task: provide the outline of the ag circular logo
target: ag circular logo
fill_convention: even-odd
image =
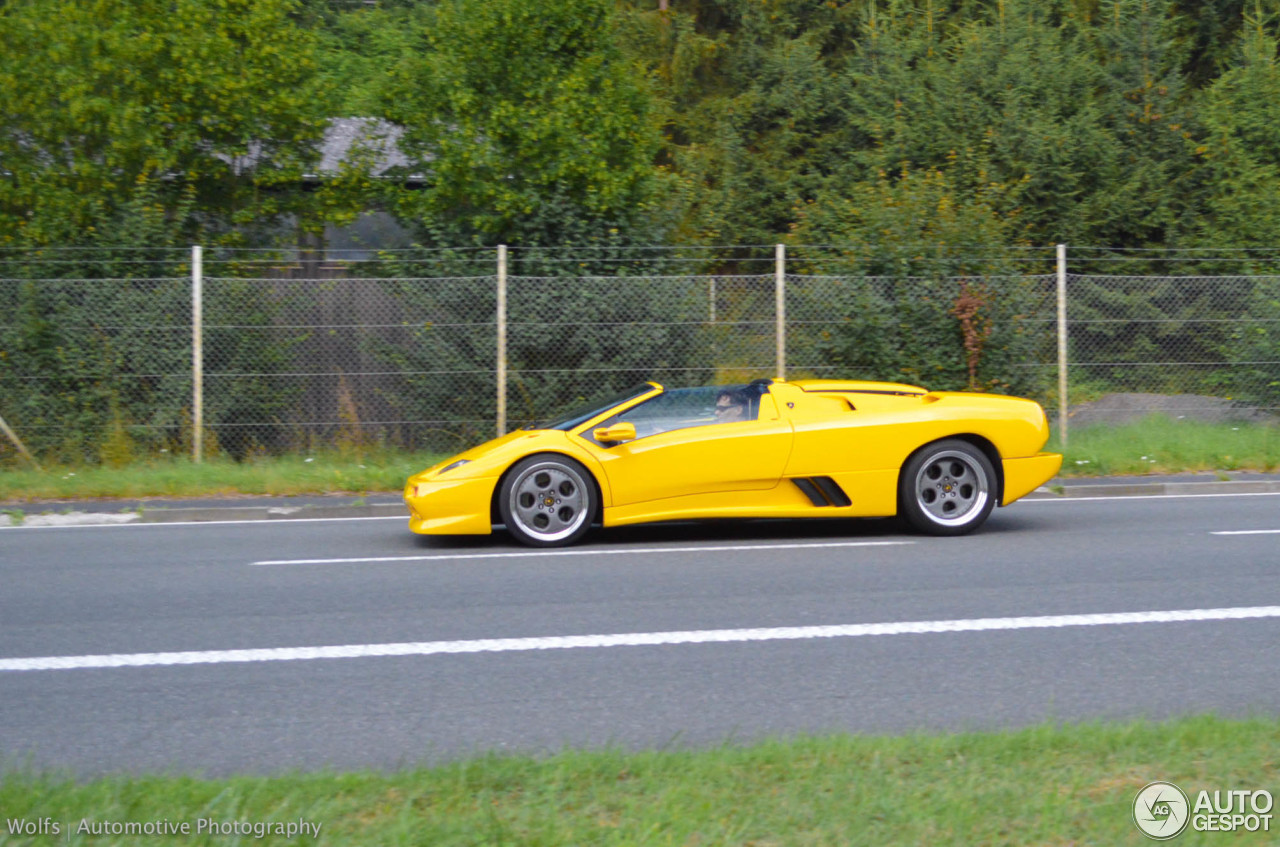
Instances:
[[[1174,784],[1167,782],[1153,782],[1141,789],[1135,798],[1133,805],[1133,820],[1143,834],[1155,840],[1169,840],[1181,834],[1188,824],[1190,807],[1187,795]]]

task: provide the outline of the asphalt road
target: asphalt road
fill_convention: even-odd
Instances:
[[[997,511],[982,532],[962,539],[931,539],[901,532],[892,522],[752,522],[634,528],[601,534],[566,554],[524,550],[503,539],[425,540],[409,535],[401,519],[180,523],[0,530],[0,748],[9,765],[63,768],[85,775],[121,770],[218,774],[322,768],[398,767],[489,750],[544,752],[566,747],[703,745],[799,733],[978,729],[1097,718],[1163,717],[1209,711],[1227,715],[1280,714],[1280,494],[1035,500]]]

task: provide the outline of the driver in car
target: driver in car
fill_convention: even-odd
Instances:
[[[717,423],[746,420],[746,399],[737,391],[724,390],[717,395],[715,410],[715,419]]]

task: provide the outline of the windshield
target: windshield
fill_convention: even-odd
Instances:
[[[654,391],[659,386],[648,382],[635,385],[621,393],[607,396],[600,396],[589,402],[582,403],[562,416],[536,422],[525,427],[530,430],[543,429],[550,429],[568,431],[580,425],[598,414],[632,399]]]
[[[759,399],[766,389],[763,384],[746,385],[726,385],[671,389],[650,398],[601,422],[600,426],[610,426],[616,423],[630,423],[634,425],[637,439],[679,429],[756,420],[759,410]]]

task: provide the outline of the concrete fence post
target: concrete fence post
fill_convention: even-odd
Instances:
[[[1058,370],[1058,393],[1059,397],[1058,422],[1060,445],[1065,448],[1068,442],[1068,335],[1067,312],[1067,244],[1057,244],[1057,338]]]
[[[203,409],[203,282],[202,247],[196,244],[192,247],[191,262],[192,324],[192,451],[193,461],[198,464],[202,462],[204,418]]]
[[[501,243],[497,248],[496,315],[497,334],[496,343],[496,434],[499,438],[506,433],[507,423],[507,260],[507,246]]]
[[[776,323],[776,378],[780,380],[785,379],[786,373],[786,329],[785,288],[786,266],[786,250],[784,244],[776,244],[775,249],[775,301]]]

